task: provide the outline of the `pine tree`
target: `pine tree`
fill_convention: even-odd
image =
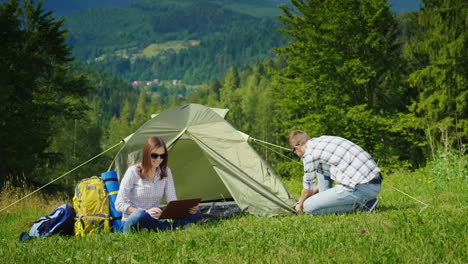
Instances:
[[[137,129],[147,121],[150,119],[151,113],[148,112],[147,96],[146,92],[143,88],[140,93],[139,98],[137,103],[133,120],[131,122],[131,126],[130,126],[132,130],[136,130]]]
[[[120,114],[120,117],[112,117],[110,121],[109,126],[105,134],[104,147],[106,149],[116,144],[130,135],[133,131],[130,126],[131,114],[131,109],[129,101],[125,101],[124,105]],[[118,151],[116,150],[112,152],[109,152],[108,156],[112,157]]]
[[[152,94],[151,96],[150,103],[148,109],[148,113],[151,115],[147,118],[149,119],[153,114],[158,114],[160,113],[162,109],[161,109],[159,101],[158,96],[157,94]]]
[[[215,107],[219,102],[220,98],[220,90],[222,86],[220,82],[216,78],[216,80],[209,84],[208,89],[208,105]]]
[[[261,93],[260,87],[258,87],[260,79],[259,75],[257,73],[253,73],[250,71],[243,74],[246,80],[245,85],[242,89],[243,98],[242,103],[243,123],[240,128],[245,132],[254,135],[256,134],[254,130],[257,125],[257,119],[258,107],[260,103],[259,100]]]
[[[54,128],[53,123],[56,117],[63,117],[67,119],[80,119],[87,108],[84,96],[88,93],[90,86],[84,76],[71,73],[69,66],[71,60],[70,49],[66,43],[66,33],[62,28],[64,21],[54,18],[52,13],[43,11],[41,1],[36,6],[35,1],[27,0],[21,2],[17,0],[12,0],[0,4],[0,26],[1,30],[0,53],[0,137],[4,139],[0,144],[0,171],[1,175],[0,184],[4,182],[8,175],[24,175],[29,178],[36,167],[48,162],[48,156],[43,152],[49,145],[51,136]]]
[[[240,79],[238,71],[236,67],[232,66],[226,74],[223,87],[220,91],[221,102],[223,106],[229,109],[228,118],[233,124],[237,125],[241,124],[242,120],[242,110],[241,105],[242,99],[239,88],[240,83]]]
[[[86,112],[86,116],[82,120],[74,119],[67,119],[60,117],[55,124],[50,146],[46,150],[47,155],[59,157],[56,161],[56,164],[50,163],[46,170],[42,171],[41,178],[36,179],[37,183],[44,180],[44,175],[48,175],[50,180],[63,173],[66,172],[101,152],[101,143],[103,131],[98,119],[100,110],[94,105],[90,110]],[[90,163],[89,163],[77,170],[71,175],[58,182],[71,189],[79,180],[106,170],[110,160],[102,157]]]
[[[386,1],[362,0],[310,0],[306,1],[292,0],[293,7],[285,5],[281,7],[284,13],[280,18],[285,27],[281,31],[291,39],[287,46],[278,49],[279,53],[287,59],[287,66],[276,74],[273,79],[274,91],[276,102],[275,115],[278,137],[283,138],[293,129],[301,129],[307,131],[312,136],[327,134],[340,136],[351,135],[350,139],[359,143],[368,150],[372,150],[384,135],[382,131],[389,130],[388,123],[384,119],[376,118],[373,131],[366,130],[367,125],[363,120],[374,115],[385,115],[404,109],[402,102],[403,92],[399,87],[400,80],[399,71],[400,51],[395,44],[397,29],[396,21]]]
[[[432,151],[441,150],[447,151],[452,147],[462,149],[462,144],[468,139],[468,47],[467,19],[468,9],[468,2],[461,0],[424,0],[424,8],[418,13],[418,23],[427,30],[411,43],[409,47],[411,59],[419,63],[409,77],[409,83],[417,92],[419,96],[415,102],[410,108],[412,114],[424,129]]]

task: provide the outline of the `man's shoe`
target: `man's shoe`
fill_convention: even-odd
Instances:
[[[377,198],[374,198],[374,199],[367,201],[360,209],[361,211],[366,212],[372,212],[377,205],[379,201]]]

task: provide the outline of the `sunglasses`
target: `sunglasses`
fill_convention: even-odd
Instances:
[[[151,156],[152,159],[157,159],[159,156],[162,160],[163,159],[167,158],[167,153],[160,154],[154,153],[152,153]]]

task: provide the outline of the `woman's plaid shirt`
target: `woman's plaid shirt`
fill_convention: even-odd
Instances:
[[[167,167],[167,177],[161,179],[160,174],[160,169],[158,168],[153,181],[140,178],[140,168],[139,164],[128,168],[121,182],[119,192],[115,204],[117,210],[123,213],[122,220],[125,220],[128,216],[125,212],[129,206],[146,210],[155,207],[159,207],[163,196],[164,194],[167,202],[177,199],[171,170]]]

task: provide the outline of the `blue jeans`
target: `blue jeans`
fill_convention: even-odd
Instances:
[[[163,231],[167,229],[176,229],[177,227],[184,226],[191,223],[195,223],[199,218],[202,212],[199,209],[195,214],[191,214],[183,218],[173,219],[169,221],[166,219],[162,219],[160,220],[152,218],[146,211],[142,209],[138,209],[131,214],[128,218],[123,221],[123,233],[129,232],[133,230],[138,230],[144,228],[148,229],[150,231]]]
[[[319,192],[304,201],[304,212],[314,215],[320,215],[325,214],[345,212],[353,210],[363,206],[368,201],[377,197],[381,189],[381,184],[359,184],[353,189],[347,186],[339,184],[332,187],[332,181],[330,177],[325,176],[322,174],[318,174]]]

